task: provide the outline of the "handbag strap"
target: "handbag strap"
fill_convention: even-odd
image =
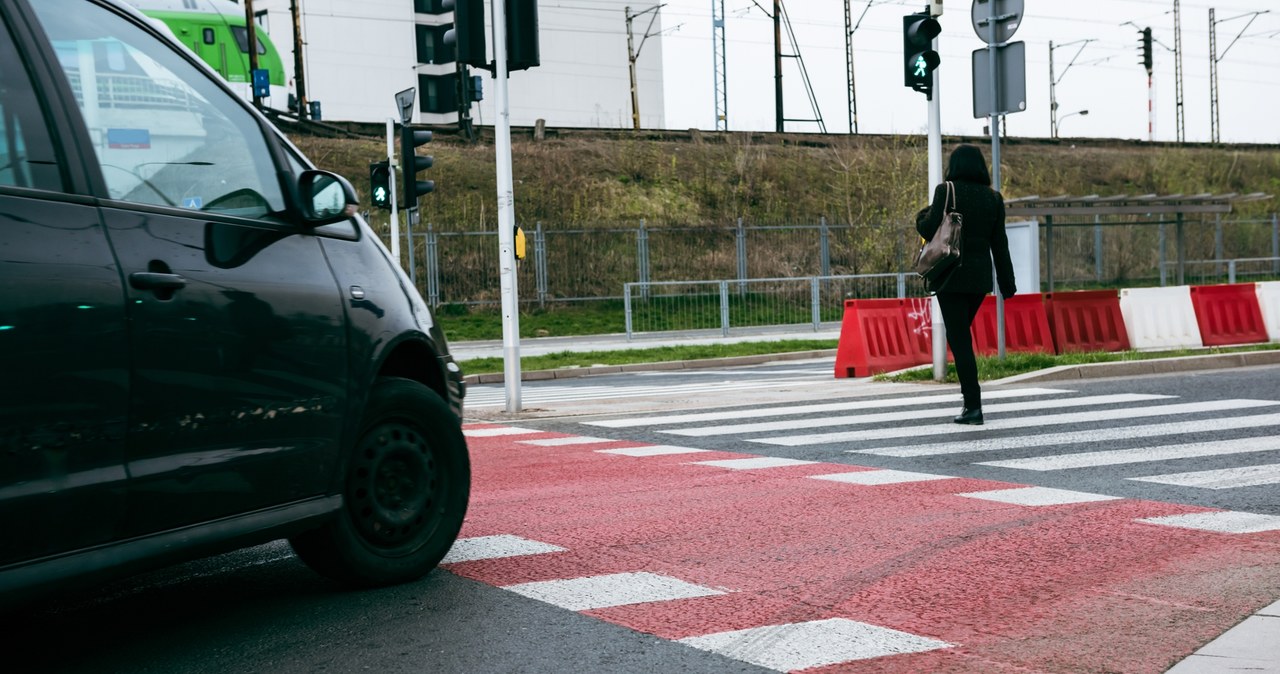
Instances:
[[[947,197],[944,203],[944,212],[955,211],[957,202],[956,201],[954,186],[951,181],[946,181],[947,191]]]

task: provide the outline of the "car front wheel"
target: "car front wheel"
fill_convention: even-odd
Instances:
[[[368,402],[356,445],[344,461],[344,504],[339,514],[323,527],[289,539],[297,555],[317,572],[351,586],[362,587],[388,585],[418,579],[436,566],[451,547],[461,527],[469,500],[470,472],[468,452],[458,419],[435,392],[415,381],[398,378],[381,378],[376,382]]]

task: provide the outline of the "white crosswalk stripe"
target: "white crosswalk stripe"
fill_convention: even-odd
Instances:
[[[1054,433],[965,440],[956,442],[880,447],[847,451],[854,453],[899,457],[917,457],[981,452],[1083,443],[1100,443],[1108,441],[1243,429],[1262,428],[1280,425],[1280,414],[1262,414],[1132,426]]]
[[[860,399],[835,403],[795,405],[785,407],[740,409],[723,411],[630,418],[585,422],[587,425],[611,428],[629,428],[670,424],[693,423],[739,419],[755,419],[766,417],[794,416],[832,412],[843,412],[907,406],[921,406],[939,403],[957,404],[962,401],[959,392],[951,394],[903,397],[880,399]],[[985,394],[987,400],[1028,397],[1073,393],[1069,390],[1046,388],[1028,388],[992,391]]]
[[[521,392],[522,404],[531,405],[564,402],[656,396],[673,396],[703,393],[752,390],[808,383],[820,379],[816,376],[812,378],[796,379],[775,379],[756,381],[707,382],[680,385],[624,386],[586,386],[542,385],[532,382],[523,384]],[[506,396],[503,386],[469,386],[465,402],[470,409],[505,406]],[[825,374],[821,380],[829,379],[831,375]]]
[[[959,410],[948,408],[935,408],[871,414],[861,414],[742,424],[734,424],[667,430],[660,432],[684,436],[701,437],[717,435],[752,433],[848,425],[911,421],[927,418],[947,417],[954,416]],[[985,405],[984,410],[988,413],[1011,412],[1097,405],[1111,405],[1173,398],[1173,396],[1150,394],[1115,394],[1106,395]]]
[[[1269,465],[1247,466],[1222,469],[1128,478],[1131,480],[1216,490],[1223,489],[1274,484],[1280,484],[1280,464],[1267,464]]]
[[[1053,425],[1062,425],[1159,416],[1228,411],[1259,407],[1280,405],[1280,401],[1232,399],[1129,408],[1123,407],[1072,413],[1017,417],[990,422],[985,426],[967,426],[948,423],[944,424],[896,427],[762,438],[745,438],[750,442],[786,446],[798,446],[939,435],[955,435],[987,433],[994,429],[1034,428]]]
[[[1280,450],[1280,437],[1257,438],[1257,436],[1230,440],[1145,447],[1118,450],[1086,452],[1010,460],[980,462],[984,465],[1039,471],[1047,471],[1160,461],[1174,459],[1225,455]]]

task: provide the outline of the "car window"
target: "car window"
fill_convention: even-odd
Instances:
[[[48,127],[28,74],[6,27],[0,23],[0,185],[60,191],[63,187],[54,150],[47,131]]]
[[[111,198],[135,202],[258,217],[284,209],[284,199],[264,136],[253,116],[203,73],[166,44],[124,18],[100,6],[76,0],[43,0],[33,5],[53,45],[85,120]]]

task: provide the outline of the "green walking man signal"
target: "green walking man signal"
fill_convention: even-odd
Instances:
[[[926,12],[903,16],[904,86],[926,94],[931,100],[933,88],[933,71],[940,65],[940,56],[932,47],[933,40],[941,31],[940,23]]]

